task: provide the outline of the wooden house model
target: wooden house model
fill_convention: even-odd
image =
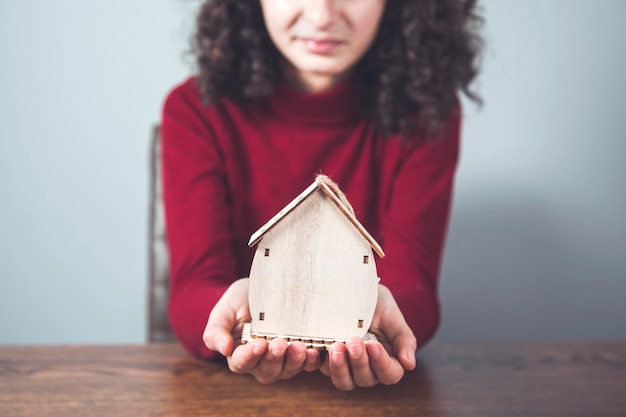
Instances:
[[[351,206],[336,185],[325,176],[319,175],[311,185],[250,237],[249,246],[257,245],[249,276],[249,303],[252,321],[244,326],[242,338],[243,343],[260,337],[270,340],[277,337],[283,338],[289,342],[298,340],[313,348],[325,348],[335,342],[344,342],[349,336],[357,336],[367,340],[375,337],[368,332],[376,305],[379,279],[377,275],[373,251],[384,257],[383,250],[356,218]]]

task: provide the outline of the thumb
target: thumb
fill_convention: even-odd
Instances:
[[[393,354],[406,370],[410,370],[414,369],[416,362],[415,355],[417,347],[417,341],[411,329],[408,325],[402,313],[389,290],[385,288],[380,290],[385,294],[379,300],[377,308],[380,307],[379,325],[384,335],[393,347]]]
[[[249,320],[248,299],[248,278],[243,278],[233,282],[215,305],[210,314],[204,331],[203,338],[205,345],[211,350],[216,351],[227,357],[232,355],[235,345],[233,337],[233,330],[245,320]]]
[[[237,325],[237,319],[236,312],[227,302],[226,304],[222,298],[215,306],[211,312],[206,326],[204,331],[203,338],[205,345],[211,350],[216,351],[225,356],[230,356],[234,349],[234,342],[232,334],[232,329]]]

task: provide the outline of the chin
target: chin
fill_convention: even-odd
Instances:
[[[349,71],[349,67],[344,65],[330,64],[323,65],[313,65],[302,67],[302,70],[319,76],[334,77],[332,78],[340,77]]]
[[[310,54],[297,54],[292,57],[292,62],[296,67],[302,71],[336,73],[340,73],[348,67],[345,57],[333,55],[320,55]]]

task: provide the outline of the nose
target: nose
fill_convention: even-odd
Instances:
[[[327,28],[330,25],[336,20],[338,12],[335,0],[307,0],[304,12],[305,14],[305,18],[313,24],[316,28],[321,29]]]

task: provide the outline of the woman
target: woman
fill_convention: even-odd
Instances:
[[[415,351],[432,337],[439,323],[438,276],[458,155],[460,114],[457,96],[460,90],[474,98],[467,88],[476,74],[475,59],[480,44],[476,33],[475,0],[209,0],[200,10],[195,46],[200,73],[175,88],[165,101],[162,125],[164,190],[171,269],[170,323],[182,343],[193,354],[207,359],[225,355],[233,372],[253,374],[263,384],[319,369],[340,389],[395,383],[415,365]],[[327,357],[296,342],[258,340],[244,345],[239,344],[242,323],[250,320],[247,298],[247,278],[254,252],[246,246],[250,235],[311,183],[319,171],[331,177],[345,191],[359,219],[385,249],[388,256],[378,262],[378,273],[382,280],[371,330],[381,341],[364,343],[358,337],[331,346]]]

